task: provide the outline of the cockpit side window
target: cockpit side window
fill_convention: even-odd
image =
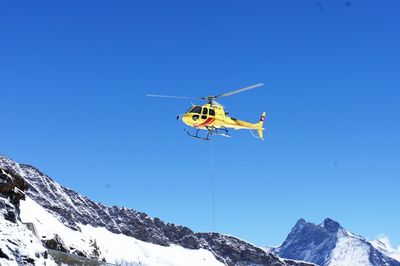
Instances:
[[[205,108],[204,106],[202,113],[203,115],[207,115],[208,113],[208,108]]]
[[[201,106],[195,106],[188,112],[191,113],[195,113],[200,114],[201,112]]]
[[[213,109],[209,109],[209,115],[214,116],[215,116],[215,110]]]

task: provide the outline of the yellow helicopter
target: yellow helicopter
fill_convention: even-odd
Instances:
[[[230,128],[235,130],[244,129],[250,130],[250,132],[257,131],[258,137],[252,133],[254,137],[259,138],[263,140],[263,125],[266,113],[263,112],[258,123],[252,123],[234,118],[229,116],[229,113],[225,112],[224,107],[215,100],[215,99],[228,96],[265,85],[261,83],[253,85],[249,86],[230,92],[214,96],[198,97],[188,97],[148,94],[145,96],[152,97],[172,98],[181,99],[198,99],[207,100],[207,103],[203,105],[193,105],[185,114],[176,116],[178,120],[179,118],[187,125],[196,129],[196,133],[193,134],[185,130],[189,136],[205,140],[210,140],[210,135],[218,135],[226,137],[230,137],[229,132]],[[203,137],[199,135],[199,130],[207,130],[207,135]]]

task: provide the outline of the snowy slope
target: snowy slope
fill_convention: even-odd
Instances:
[[[56,264],[50,258],[46,259],[43,255],[45,250],[40,241],[19,221],[15,223],[5,219],[3,209],[0,210],[0,265],[5,266],[14,266],[32,264],[39,265],[43,265],[46,261],[48,266]],[[0,206],[5,203],[3,201]]]
[[[400,266],[400,262],[388,256],[384,253],[374,247],[372,244],[361,237],[348,232],[335,221],[328,218],[318,225],[307,222],[301,219],[297,222],[284,242],[281,246],[271,249],[278,255],[285,258],[296,259],[315,263],[322,266],[346,266],[350,265],[363,266]]]
[[[387,236],[380,236],[379,238],[375,240],[369,241],[374,247],[376,249],[390,257],[400,261],[400,247],[396,248],[398,249],[393,248],[389,239]]]
[[[340,228],[337,233],[336,247],[332,251],[327,261],[327,265],[332,266],[355,265],[360,265],[371,266],[375,265],[369,261],[369,253],[370,247],[367,242],[362,239],[355,237],[351,237],[344,229]]]
[[[144,242],[122,234],[115,234],[102,227],[94,227],[90,225],[79,225],[80,231],[75,231],[61,223],[51,214],[31,199],[28,196],[21,204],[20,208],[21,212],[21,220],[26,223],[31,222],[35,224],[38,234],[44,239],[51,239],[57,234],[63,241],[66,247],[76,249],[81,251],[88,255],[93,254],[93,243],[96,243],[101,258],[105,258],[106,262],[117,263],[123,260],[128,263],[136,263],[142,265],[177,266],[196,265],[223,266],[223,264],[216,259],[210,251],[202,249],[192,250],[174,245],[167,247]]]

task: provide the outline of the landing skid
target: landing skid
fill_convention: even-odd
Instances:
[[[225,137],[231,137],[229,134],[228,130],[224,127],[219,128],[211,127],[206,127],[206,128],[208,131],[206,135],[207,136],[201,136],[199,135],[200,129],[197,129],[195,134],[190,133],[190,132],[185,129],[184,129],[188,135],[194,138],[196,138],[209,141],[211,135],[217,135]]]

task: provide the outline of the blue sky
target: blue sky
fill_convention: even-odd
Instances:
[[[400,125],[399,121],[400,79],[400,30],[400,1],[284,1],[44,1],[32,3],[5,1],[0,4],[0,74],[1,108],[0,153],[18,161],[35,165],[60,183],[102,203],[130,207],[166,221],[188,226],[196,231],[213,231],[211,156],[212,150],[215,158],[215,217],[217,231],[237,236],[261,246],[281,243],[299,217],[319,224],[326,216],[336,219],[350,231],[372,238],[382,233],[387,234],[395,245],[400,245],[399,189],[400,185]],[[183,100],[169,100],[143,97],[148,93],[190,96],[199,96],[222,93],[259,82],[265,83],[264,87],[220,100],[234,117],[256,122],[262,111],[267,111],[265,141],[261,142],[244,131],[233,132],[231,139],[217,138],[211,143],[188,138],[183,130],[184,124],[174,118],[189,108],[190,102]]]

